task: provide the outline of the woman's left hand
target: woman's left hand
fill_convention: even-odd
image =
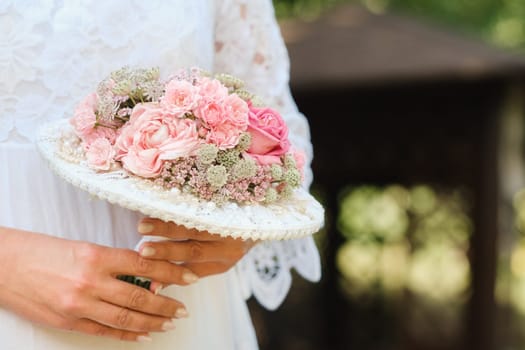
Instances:
[[[139,221],[138,230],[140,234],[152,236],[161,236],[171,239],[166,241],[148,242],[144,243],[139,249],[139,254],[143,257],[150,259],[174,261],[181,264],[189,269],[200,277],[221,273],[225,272],[235,265],[253,246],[256,242],[252,240],[235,239],[230,237],[224,237],[193,229],[188,229],[183,226],[173,223],[151,218],[146,218]]]

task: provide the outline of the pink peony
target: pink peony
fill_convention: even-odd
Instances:
[[[137,175],[148,178],[156,177],[160,174],[164,161],[193,155],[201,143],[197,130],[196,124],[193,120],[185,118],[183,119],[167,114],[165,110],[156,103],[138,104],[134,109],[127,124],[122,128],[122,132],[116,142],[117,154],[116,159],[122,161],[124,168]]]
[[[114,143],[117,136],[117,131],[111,128],[96,125],[96,112],[98,104],[98,98],[96,93],[92,93],[85,98],[76,108],[73,118],[71,118],[70,122],[74,129],[77,135],[81,138],[84,143],[84,147],[88,149],[92,142],[100,138],[105,138],[109,140],[112,145]]]
[[[95,140],[90,144],[89,148],[86,152],[87,163],[90,168],[97,170],[105,171],[109,170],[113,161],[115,155],[115,151],[112,145],[108,139],[102,137]]]
[[[164,96],[161,100],[162,105],[170,114],[179,117],[190,111],[197,106],[200,97],[198,88],[193,85],[189,82],[184,80],[179,80],[173,79],[166,86],[166,90]]]
[[[249,122],[248,131],[252,137],[252,142],[247,152],[248,155],[252,157],[261,165],[266,165],[281,162],[280,158],[290,149],[290,143],[288,139],[288,130],[284,121],[279,113],[269,108],[257,108],[250,105]]]

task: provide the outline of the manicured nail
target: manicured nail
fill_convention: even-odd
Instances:
[[[151,233],[154,229],[154,225],[150,223],[145,222],[141,222],[138,226],[138,232],[142,234],[146,234]]]
[[[175,329],[175,327],[174,323],[170,321],[165,321],[167,322],[164,322],[162,326],[162,330],[166,331]]]
[[[157,295],[162,291],[163,287],[163,285],[159,285],[154,291],[154,294]]]
[[[148,342],[152,342],[152,338],[148,336],[147,336],[142,335],[137,337],[137,341],[143,343]]]
[[[155,255],[156,251],[154,248],[148,246],[141,248],[140,255],[143,257],[150,257],[154,255]]]
[[[193,273],[189,272],[184,272],[182,276],[183,281],[189,284],[191,284],[197,282],[199,279],[199,277]]]
[[[180,308],[176,310],[175,315],[176,318],[187,318],[189,315],[186,309],[184,308]]]

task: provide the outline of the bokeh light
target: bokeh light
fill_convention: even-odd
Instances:
[[[341,200],[339,221],[340,230],[347,240],[337,253],[337,265],[343,279],[343,285],[350,298],[369,293],[381,293],[390,297],[402,297],[405,290],[421,298],[437,303],[448,303],[452,300],[463,300],[470,284],[470,265],[467,255],[472,227],[465,198],[460,191],[438,191],[427,185],[421,185],[408,188],[396,185],[386,187],[362,186],[348,190]]]

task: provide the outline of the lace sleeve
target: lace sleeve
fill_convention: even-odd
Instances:
[[[292,98],[289,87],[289,61],[288,54],[275,18],[271,0],[217,0],[216,5],[215,59],[214,71],[230,73],[244,80],[248,89],[262,97],[264,101],[280,111],[289,126],[289,136],[293,146],[304,151],[307,156],[307,166],[305,172],[305,186],[309,186],[312,180],[310,165],[312,157],[312,148],[307,120],[298,110]],[[237,264],[236,269],[246,298],[254,295],[261,305],[269,309],[275,309],[282,303],[290,288],[292,279],[291,272],[292,267],[302,276],[311,281],[319,281],[321,273],[319,254],[312,237],[302,239],[264,242],[257,245]]]

